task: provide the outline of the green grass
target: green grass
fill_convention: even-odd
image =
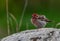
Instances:
[[[32,16],[30,16],[34,13],[36,13],[46,15],[47,18],[51,20],[52,20],[52,22],[47,24],[46,27],[54,27],[55,29],[55,25],[59,22],[60,22],[60,4],[59,6],[60,2],[59,0],[55,1],[56,0],[51,1],[53,0],[45,0],[47,1],[41,0],[29,0],[25,10],[24,15],[22,19],[22,22],[21,27],[20,27],[17,27],[18,31],[18,32],[29,29],[29,30],[32,29],[37,29],[33,26],[35,25],[32,25],[30,20]],[[25,3],[25,1],[23,0],[16,0],[18,1],[14,0],[9,0],[8,8],[9,12],[9,14],[11,13],[15,18],[16,20],[15,22],[15,20],[14,20],[12,16],[9,16],[10,22],[9,24],[10,28],[10,34],[16,33],[16,23],[17,20],[17,22],[18,26],[19,26],[19,25],[21,18],[23,10]],[[5,2],[6,4],[5,0],[0,0],[0,38],[4,37],[8,35],[7,30],[8,30],[7,27],[7,19],[6,10],[6,6]],[[59,25],[58,28],[60,28]],[[27,27],[28,27],[28,28],[27,29]]]

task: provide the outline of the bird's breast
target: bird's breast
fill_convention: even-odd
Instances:
[[[38,23],[37,19],[31,19],[32,24],[37,25]]]

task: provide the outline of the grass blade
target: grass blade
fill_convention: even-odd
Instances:
[[[10,16],[9,19],[9,23],[11,24],[11,28],[13,25],[12,20]]]
[[[6,0],[6,7],[7,19],[7,27],[8,33],[7,31],[8,35],[10,35],[10,31],[9,22],[9,18],[8,7],[8,0]]]
[[[25,0],[25,4],[23,9],[21,18],[19,24],[19,28],[21,28],[23,17],[27,6],[28,2],[28,0]]]
[[[60,24],[60,23],[57,23],[55,27],[57,28]]]
[[[10,15],[12,18],[16,23],[16,32],[18,32],[18,23],[16,18],[11,12]]]

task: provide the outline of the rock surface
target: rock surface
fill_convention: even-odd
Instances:
[[[48,28],[43,28],[41,29],[29,30],[23,31],[19,33],[16,33],[12,35],[6,37],[0,40],[3,41],[60,41],[60,29]]]

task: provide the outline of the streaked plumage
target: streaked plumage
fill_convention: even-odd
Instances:
[[[38,28],[41,28],[46,26],[47,22],[51,22],[51,21],[47,19],[44,15],[33,14],[31,20],[32,24]]]

